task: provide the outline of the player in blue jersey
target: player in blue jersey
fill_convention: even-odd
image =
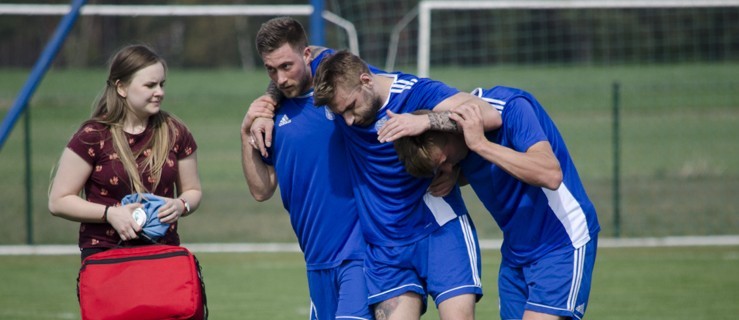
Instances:
[[[488,90],[477,89],[472,92],[487,101],[502,115],[502,125],[494,130],[483,130],[483,115],[478,109],[465,106],[455,109],[451,117],[463,129],[463,135],[437,131],[428,131],[418,136],[394,135],[403,127],[399,125],[382,132],[380,139],[395,141],[396,149],[408,172],[415,176],[424,177],[451,170],[458,165],[467,181],[503,231],[502,260],[499,275],[500,319],[582,319],[587,306],[597,246],[597,235],[600,229],[595,209],[587,195],[562,137],[554,123],[534,96],[522,90],[499,86]],[[423,120],[427,115],[392,115],[395,125],[402,119],[411,124],[413,118]]]
[[[475,230],[462,200],[459,187],[455,185],[446,197],[436,197],[427,192],[431,179],[414,178],[405,171],[391,143],[383,143],[378,140],[378,132],[388,118],[386,112],[403,113],[421,109],[442,111],[463,105],[484,109],[490,108],[483,100],[450,87],[440,82],[403,73],[373,73],[360,58],[343,50],[324,59],[320,65],[314,80],[314,104],[329,106],[337,116],[337,129],[345,138],[350,167],[362,228],[368,247],[365,263],[370,300],[377,319],[418,319],[425,309],[426,296],[432,296],[442,319],[474,319],[474,304],[481,296],[479,249]],[[450,120],[440,124],[438,117],[429,117],[426,125],[434,127],[449,125]]]
[[[373,319],[368,306],[367,291],[363,269],[365,243],[362,236],[348,170],[348,160],[344,151],[344,138],[334,132],[333,114],[325,108],[314,108],[312,96],[312,73],[321,57],[332,51],[316,47],[309,47],[303,27],[294,19],[281,17],[270,20],[262,25],[256,36],[256,46],[272,82],[271,93],[254,100],[242,123],[242,166],[251,194],[259,201],[270,199],[279,183],[283,205],[290,215],[290,220],[305,258],[311,304],[310,319]],[[259,116],[272,117],[273,111],[278,123],[270,134],[273,140],[267,157],[262,158],[260,152],[251,146],[251,128]],[[280,107],[275,111],[278,101]]]

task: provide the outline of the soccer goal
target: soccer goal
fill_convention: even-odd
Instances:
[[[310,16],[315,8],[311,5],[85,5],[81,11],[81,15],[106,16],[168,16],[172,17],[201,16],[277,16],[283,15],[302,16]],[[0,4],[0,15],[63,15],[69,12],[70,5],[40,4]],[[359,53],[357,34],[355,27],[351,22],[329,11],[323,11],[321,15],[324,19],[334,24],[345,31],[349,41],[349,50],[355,54]]]
[[[393,69],[397,61],[404,62],[398,56],[399,36],[417,15],[418,29],[416,56],[417,75],[429,76],[429,65],[545,63],[605,63],[644,59],[680,62],[701,56],[722,57],[736,44],[738,0],[651,0],[631,1],[591,0],[503,1],[499,0],[465,1],[446,1],[429,0],[420,2],[417,8],[400,20],[393,31],[386,61],[386,69]]]

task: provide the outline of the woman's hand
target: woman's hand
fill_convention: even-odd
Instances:
[[[185,213],[186,209],[184,203],[180,199],[174,198],[161,198],[165,200],[165,204],[160,207],[158,211],[157,215],[159,219],[162,223],[172,224],[178,221],[181,216]]]
[[[134,210],[143,206],[139,203],[135,203],[117,207],[112,205],[108,209],[108,213],[105,220],[113,227],[123,241],[133,240],[138,238],[138,234],[143,227],[137,224],[132,215]]]

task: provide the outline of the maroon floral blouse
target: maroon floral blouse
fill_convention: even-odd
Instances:
[[[123,197],[133,192],[132,184],[113,146],[112,137],[109,129],[106,125],[92,121],[87,121],[73,136],[66,146],[92,165],[93,170],[84,187],[84,192],[89,202],[112,206],[121,206],[120,202]],[[174,121],[176,134],[174,146],[170,151],[161,174],[161,181],[152,193],[157,195],[171,198],[175,196],[175,184],[178,173],[178,160],[190,155],[198,148],[192,135],[182,123]],[[109,248],[117,246],[120,240],[118,234],[109,223],[81,223],[79,231],[79,239],[78,243],[80,248]],[[141,134],[126,134],[130,148],[135,153],[146,145],[154,132],[150,125]],[[159,242],[164,244],[179,245],[179,237],[177,233],[177,225],[175,222]],[[141,174],[141,180],[151,193],[155,180],[148,171]],[[137,160],[139,164],[150,154],[152,150],[145,150]]]

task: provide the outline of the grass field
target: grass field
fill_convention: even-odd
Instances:
[[[739,234],[739,198],[735,194],[739,187],[739,151],[736,140],[739,135],[739,64],[718,64],[600,67],[516,67],[432,69],[432,76],[464,90],[500,84],[524,88],[535,94],[555,120],[564,136],[588,191],[599,212],[604,236],[614,235],[613,215],[612,88],[614,81],[620,83],[621,119],[621,235],[629,237],[684,235]],[[164,107],[186,121],[196,137],[204,197],[200,211],[181,223],[182,239],[191,242],[293,241],[294,237],[278,197],[258,204],[248,195],[241,171],[238,128],[249,102],[264,90],[266,82],[265,73],[234,70],[173,70],[169,74]],[[90,113],[92,102],[104,85],[105,70],[50,70],[30,103],[31,127],[33,236],[35,243],[76,243],[77,225],[48,215],[46,208],[49,175],[70,136]],[[26,243],[23,141],[23,125],[20,121],[0,153],[0,220],[0,244]],[[0,116],[4,117],[28,75],[28,70],[0,70]],[[500,232],[470,190],[465,188],[465,198],[482,238],[500,238]]]
[[[739,149],[735,138],[739,136],[739,64],[640,66],[609,68],[520,68],[432,69],[432,76],[465,90],[502,83],[532,91],[545,105],[563,133],[603,225],[602,237],[613,236],[612,137],[612,82],[620,82],[622,145],[622,215],[621,232],[624,237],[739,234]],[[266,81],[263,73],[232,70],[170,70],[165,108],[186,121],[196,137],[204,196],[200,211],[180,224],[184,242],[294,242],[294,236],[278,197],[260,204],[249,198],[240,168],[238,128],[248,103],[263,91]],[[599,251],[588,319],[735,319],[739,313],[739,246],[721,247],[639,248],[604,248]],[[299,253],[224,254],[204,253],[198,255],[204,267],[212,319],[306,319],[308,305],[304,266]],[[104,84],[104,70],[52,70],[46,77],[31,102],[31,125],[33,236],[35,243],[76,244],[77,224],[51,217],[46,210],[49,174],[69,137],[90,113],[92,101]],[[79,319],[74,286],[80,261],[77,256],[0,256],[0,319]],[[21,121],[0,152],[0,244],[18,244],[26,242],[23,146]],[[486,295],[477,307],[478,319],[497,319],[496,273],[500,256],[496,251],[484,251],[483,281]],[[28,70],[0,70],[0,114],[3,118],[27,76]],[[464,188],[465,198],[482,239],[501,238],[498,229],[468,188]],[[433,307],[425,318],[436,319]]]
[[[733,320],[739,313],[739,273],[739,246],[720,247],[600,248],[598,256],[586,319],[609,320],[633,319],[668,320]],[[299,253],[196,253],[203,267],[211,319],[217,320],[268,319],[276,320],[306,319],[308,310],[307,291],[303,261]],[[0,319],[29,320],[62,319],[80,319],[75,289],[79,262],[79,256],[0,256]],[[483,284],[485,295],[477,307],[477,319],[498,319],[496,278],[500,254],[495,250],[485,250],[483,254]],[[434,308],[430,308],[424,319],[439,319]]]

